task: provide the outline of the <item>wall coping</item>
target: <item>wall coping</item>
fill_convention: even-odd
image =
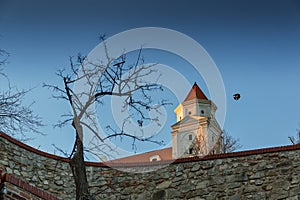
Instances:
[[[104,167],[141,167],[152,166],[163,165],[183,163],[190,162],[203,161],[207,160],[222,159],[236,157],[242,157],[251,155],[255,155],[269,153],[274,153],[278,152],[287,151],[300,150],[300,143],[295,145],[290,145],[274,147],[264,148],[234,152],[229,153],[217,154],[208,155],[203,157],[199,157],[195,156],[195,157],[182,158],[175,160],[166,160],[153,162],[133,163],[125,163],[95,162],[91,162],[87,161],[85,166]],[[41,156],[64,162],[69,162],[69,158],[59,156],[44,152],[40,150],[34,148],[15,139],[0,131],[0,137],[1,137],[18,146],[26,150]]]
[[[59,156],[44,152],[28,145],[19,141],[4,133],[0,131],[0,137],[1,137],[18,146],[26,150],[39,155],[42,156],[49,158],[56,159],[54,160],[59,160],[65,162],[69,162],[69,159],[64,157]]]

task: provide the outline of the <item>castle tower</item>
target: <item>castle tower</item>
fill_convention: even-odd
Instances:
[[[215,153],[219,153],[221,150],[221,129],[218,123],[215,118],[215,113],[217,109],[216,105],[210,100],[206,96],[198,86],[196,83],[195,83],[182,103],[178,105],[174,111],[177,116],[177,123],[171,126],[172,130],[172,158],[175,159],[184,157],[188,157],[198,155],[198,156],[210,154]]]

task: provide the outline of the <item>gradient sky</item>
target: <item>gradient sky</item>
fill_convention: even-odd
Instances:
[[[223,78],[227,97],[227,112],[224,128],[233,136],[239,139],[243,146],[241,150],[284,145],[289,144],[288,136],[296,135],[296,129],[300,127],[300,92],[299,88],[300,68],[300,1],[293,0],[279,1],[237,0],[217,1],[160,1],[156,0],[146,1],[32,1],[0,0],[0,48],[7,50],[11,55],[5,69],[13,84],[20,88],[35,88],[27,97],[27,101],[36,101],[34,108],[35,112],[43,117],[44,123],[49,125],[41,130],[49,135],[45,137],[35,135],[36,139],[28,143],[36,147],[40,145],[43,150],[53,152],[52,142],[70,152],[74,135],[72,129],[53,129],[52,126],[68,108],[67,104],[62,103],[50,98],[52,93],[41,86],[43,82],[61,84],[55,74],[56,70],[68,66],[68,57],[78,53],[87,54],[99,43],[98,36],[105,33],[108,37],[129,29],[141,27],[162,27],[172,29],[186,34],[202,45],[210,55],[216,64]],[[241,99],[235,102],[231,96],[236,92],[241,93]],[[189,80],[192,83],[199,80]],[[1,84],[2,90],[6,86]]]

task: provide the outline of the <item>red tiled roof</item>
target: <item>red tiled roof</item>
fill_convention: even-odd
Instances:
[[[234,152],[230,153],[218,154],[208,155],[204,157],[193,157],[185,158],[174,160],[172,160],[165,157],[163,161],[153,162],[149,162],[149,160],[146,162],[138,162],[140,161],[133,163],[113,163],[112,162],[113,166],[144,166],[153,165],[157,163],[170,163],[170,160],[175,164],[178,163],[192,162],[204,160],[223,159],[234,157],[241,157],[245,156],[262,154],[269,153],[278,153],[282,151],[289,151],[300,150],[300,144],[295,144],[297,145],[291,145],[274,147],[264,148]],[[62,157],[43,152],[27,145],[14,139],[6,134],[0,131],[0,137],[5,139],[17,145],[25,150],[29,151],[38,155],[53,159],[62,161],[63,162],[69,162],[69,159],[67,158]],[[104,163],[98,162],[85,162],[87,166],[105,167],[109,167]],[[166,148],[168,149],[163,149],[161,150],[169,151],[171,152],[171,148]],[[167,155],[171,155],[172,154],[167,153]],[[147,152],[150,153],[152,152]],[[2,178],[3,180],[3,175]]]
[[[193,86],[188,94],[185,99],[184,102],[187,101],[194,99],[201,99],[208,100],[208,98],[206,96],[195,82]]]
[[[137,163],[142,162],[142,163],[146,162],[150,162],[150,157],[152,156],[159,155],[162,161],[163,160],[172,160],[172,148],[170,147],[168,148],[166,148],[149,152],[144,153],[131,156],[130,156],[123,158],[117,159],[110,161],[105,162],[108,164],[111,163]]]

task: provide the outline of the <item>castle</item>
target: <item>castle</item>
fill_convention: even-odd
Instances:
[[[116,160],[108,166],[107,163],[86,162],[86,167],[90,193],[94,195],[96,199],[134,199],[141,200],[148,199],[152,200],[175,199],[191,199],[195,200],[202,199],[234,199],[273,200],[277,199],[296,200],[300,198],[300,144],[287,146],[260,149],[222,154],[219,153],[221,146],[219,138],[221,131],[214,117],[216,106],[209,100],[195,83],[191,90],[185,99],[175,110],[177,121],[172,127],[172,147]],[[68,163],[69,159],[40,151],[10,137],[4,133],[0,132],[0,200],[70,200],[75,199],[75,188],[71,170]],[[145,169],[160,166],[157,170],[144,173],[128,173],[121,169]],[[200,156],[206,153],[206,156]]]
[[[175,160],[181,158],[197,156],[203,156],[211,154],[221,153],[222,147],[222,140],[221,135],[222,131],[215,117],[215,113],[218,107],[210,100],[206,96],[195,82],[183,102],[176,107],[174,111],[176,115],[177,122],[171,126],[172,130],[172,147],[149,152],[118,159],[111,161],[115,163],[148,162],[167,160]]]

